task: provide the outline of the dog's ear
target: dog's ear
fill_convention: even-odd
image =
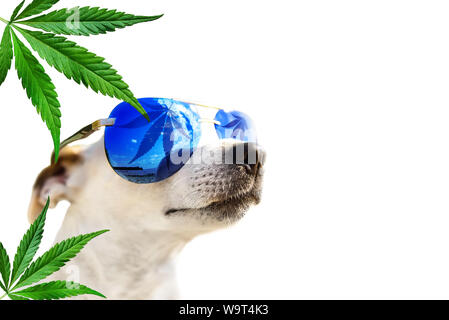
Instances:
[[[72,175],[76,168],[80,166],[83,162],[82,149],[81,147],[66,147],[61,151],[58,162],[49,166],[42,171],[37,178],[33,187],[32,197],[30,203],[28,211],[28,219],[30,223],[33,223],[43,209],[49,196],[51,201],[50,208],[54,208],[61,200],[70,200],[69,187],[67,184],[71,175]]]

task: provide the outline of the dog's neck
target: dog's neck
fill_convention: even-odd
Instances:
[[[102,293],[110,299],[165,299],[176,298],[177,291],[174,260],[178,252],[193,236],[153,229],[148,224],[144,216],[138,217],[130,215],[129,219],[123,220],[123,208],[107,206],[100,209],[90,206],[78,205],[74,203],[69,209],[57,238],[58,242],[75,235],[88,233],[100,230],[108,227],[111,231],[93,240],[83,250],[65,269],[55,276],[58,280],[67,279],[78,282]]]

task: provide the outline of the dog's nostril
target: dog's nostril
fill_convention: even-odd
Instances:
[[[259,168],[262,164],[263,156],[255,143],[240,143],[242,144],[237,144],[233,146],[233,164],[239,165],[245,168],[248,174],[257,174]]]

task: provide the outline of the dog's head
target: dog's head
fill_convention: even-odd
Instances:
[[[104,152],[103,140],[89,147],[68,147],[62,150],[59,162],[43,170],[36,180],[29,210],[29,220],[34,221],[39,214],[49,195],[52,208],[61,200],[67,200],[82,214],[96,217],[102,221],[111,221],[116,218],[120,221],[130,221],[139,228],[166,231],[182,232],[193,235],[213,230],[230,224],[240,219],[251,205],[259,203],[262,187],[263,168],[265,153],[256,145],[236,141],[224,140],[204,145],[198,148],[185,166],[170,178],[157,183],[139,185],[126,181],[115,173],[109,165]]]

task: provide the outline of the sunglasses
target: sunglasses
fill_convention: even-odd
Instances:
[[[61,149],[73,142],[86,138],[99,129],[105,126],[104,143],[105,151],[109,164],[118,175],[130,182],[141,184],[155,183],[169,178],[181,169],[190,159],[199,145],[204,131],[214,130],[217,138],[221,140],[231,139],[243,142],[244,145],[257,144],[255,129],[252,120],[245,114],[238,111],[227,112],[222,109],[203,105],[162,98],[144,98],[138,100],[149,116],[150,121],[130,105],[124,102],[115,107],[108,119],[99,120],[85,127],[72,136],[61,143]],[[211,117],[203,116],[210,113]]]

